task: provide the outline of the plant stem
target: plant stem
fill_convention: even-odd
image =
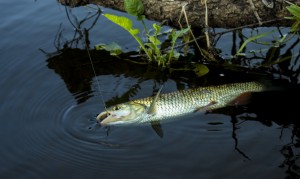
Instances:
[[[145,52],[150,60],[150,61],[154,61],[153,60],[151,55],[145,47],[140,39],[141,38],[139,38],[136,36],[132,34],[131,35],[133,36],[140,46]]]
[[[144,19],[141,20],[143,25],[146,32],[147,37],[149,34],[148,28],[146,26]]]

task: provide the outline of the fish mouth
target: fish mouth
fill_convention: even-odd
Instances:
[[[107,126],[112,125],[121,124],[124,122],[122,121],[118,121],[118,117],[114,114],[111,114],[110,112],[104,111],[106,112],[101,112],[96,118],[98,122],[99,122],[101,126]]]
[[[110,115],[109,112],[105,112],[107,111],[103,112],[102,112],[96,117],[97,121],[101,122],[102,121]]]
[[[97,121],[102,125],[103,125],[103,121],[109,117],[110,115],[110,113],[105,111],[106,112],[101,112],[96,118]]]

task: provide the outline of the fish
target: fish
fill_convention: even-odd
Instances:
[[[253,92],[260,92],[265,90],[263,83],[255,81],[249,81],[251,82],[232,83],[210,86],[187,89],[163,94],[161,94],[162,87],[155,96],[132,100],[124,103],[114,105],[108,108],[99,114],[96,119],[100,124],[102,126],[129,125],[144,124],[151,124],[153,128],[157,131],[160,127],[161,122],[169,121],[173,119],[177,119],[189,114],[192,114],[199,111],[210,111],[221,107],[243,105],[247,104]]]

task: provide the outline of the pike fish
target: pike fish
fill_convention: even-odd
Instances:
[[[214,86],[201,87],[197,88],[178,91],[164,94],[160,94],[161,88],[155,96],[130,101],[112,106],[100,113],[97,117],[97,121],[103,126],[122,125],[145,124],[152,124],[152,127],[159,126],[160,122],[178,118],[188,114],[191,114],[198,111],[202,111],[211,110],[224,107],[230,105],[244,105],[249,99],[251,92],[261,92],[266,88],[262,83],[253,81],[254,82],[232,83]]]

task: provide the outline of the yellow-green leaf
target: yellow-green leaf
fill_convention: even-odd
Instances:
[[[120,26],[126,30],[129,31],[132,29],[132,21],[129,19],[123,16],[118,16],[110,14],[104,14],[105,17],[114,23]]]

